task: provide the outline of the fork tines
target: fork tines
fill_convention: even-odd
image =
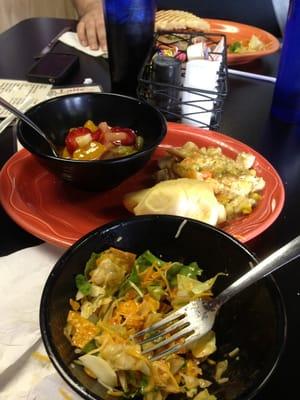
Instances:
[[[134,339],[138,339],[142,337],[142,341],[136,340],[142,346],[153,341],[153,346],[143,349],[142,354],[148,354],[154,352],[162,348],[162,352],[154,353],[150,358],[154,361],[177,351],[186,344],[183,339],[178,343],[175,342],[179,340],[187,337],[194,333],[194,329],[192,328],[185,312],[185,306],[179,310],[171,313],[162,320],[139,332],[133,336]],[[165,347],[173,341],[174,345],[170,347]]]

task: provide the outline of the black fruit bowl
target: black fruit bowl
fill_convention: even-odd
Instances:
[[[46,168],[65,181],[70,183],[81,189],[95,191],[108,189],[116,186],[143,167],[166,134],[167,128],[165,119],[159,111],[148,104],[136,99],[116,94],[102,93],[86,93],[58,97],[45,101],[27,111],[26,115],[30,118],[40,127],[56,146],[60,147],[64,145],[64,139],[70,128],[81,126],[89,119],[97,123],[105,121],[110,125],[126,127],[136,130],[144,139],[144,146],[142,150],[132,155],[121,158],[106,160],[82,161],[58,158],[52,155],[47,144],[33,129],[20,120],[17,125],[17,136],[21,144],[39,160]]]
[[[200,278],[210,278],[218,272],[225,272],[229,275],[218,278],[213,290],[215,295],[257,262],[254,256],[239,242],[227,234],[209,225],[188,219],[186,224],[182,226],[182,218],[174,216],[154,215],[131,218],[111,223],[94,230],[71,246],[55,265],[44,287],[40,308],[40,324],[43,341],[50,358],[56,369],[68,384],[85,399],[94,400],[105,397],[105,390],[97,381],[88,377],[79,367],[69,366],[76,357],[73,349],[63,333],[69,306],[69,300],[76,292],[74,281],[75,275],[83,272],[84,267],[92,252],[99,252],[112,246],[139,254],[148,249],[165,260],[190,262],[197,261],[205,274]],[[286,315],[281,296],[273,277],[267,277],[248,288],[225,304],[218,315],[214,329],[216,333],[218,353],[213,358],[222,360],[225,354],[239,346],[239,359],[229,361],[229,368],[226,374],[230,381],[221,385],[213,384],[208,391],[215,394],[218,400],[248,400],[254,397],[271,375],[276,366],[284,347],[286,330]],[[183,396],[171,396],[167,399],[175,398],[183,400]]]

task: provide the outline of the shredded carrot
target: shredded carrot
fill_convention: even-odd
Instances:
[[[150,267],[149,267],[144,271],[141,273],[140,274],[141,283],[142,287],[146,287],[150,284],[156,280],[160,277],[160,273],[156,271],[155,271],[153,266],[152,266]]]
[[[173,374],[171,373],[169,365],[166,360],[161,360],[157,361],[152,362],[152,371],[155,384],[160,387],[166,388],[170,391],[174,393],[176,393],[180,392],[180,388]]]
[[[160,275],[162,279],[165,284],[166,289],[168,292],[170,297],[170,288],[168,280],[166,276],[166,270],[164,270],[160,268],[156,268]]]

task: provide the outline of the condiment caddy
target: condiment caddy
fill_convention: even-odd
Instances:
[[[139,75],[137,94],[139,98],[150,103],[159,109],[169,121],[181,122],[190,125],[213,130],[219,129],[224,100],[227,94],[227,69],[226,46],[226,36],[219,34],[210,34],[195,32],[181,33],[168,31],[155,34],[153,47]]]

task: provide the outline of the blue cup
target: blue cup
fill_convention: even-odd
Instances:
[[[138,76],[151,49],[153,42],[156,5],[155,0],[103,0],[108,51],[111,79],[111,92],[135,96],[138,82]]]
[[[299,49],[300,33],[300,0],[291,0],[290,2],[288,16],[283,37],[283,42],[278,72],[274,92],[271,110],[271,115],[285,122],[292,123],[300,123],[300,53]]]

